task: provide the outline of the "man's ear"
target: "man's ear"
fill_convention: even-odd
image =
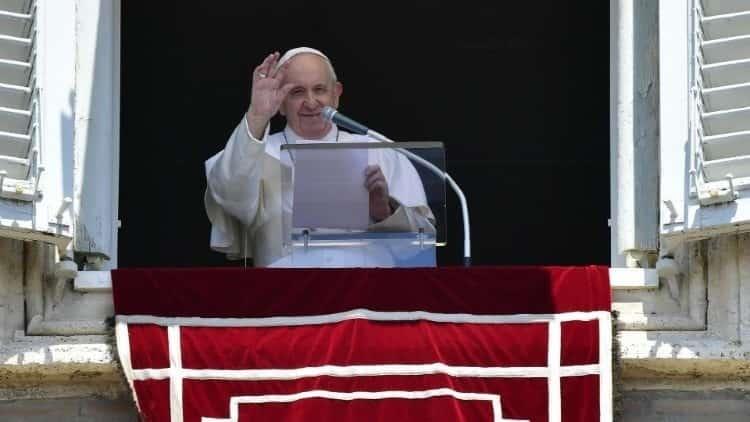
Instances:
[[[343,87],[342,83],[337,81],[334,86],[334,108],[338,108],[339,104],[339,98],[343,92]]]
[[[279,107],[279,114],[283,115],[281,116],[286,116],[286,100],[284,100]]]

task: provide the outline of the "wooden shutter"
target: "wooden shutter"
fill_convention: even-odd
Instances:
[[[36,2],[29,0],[0,0],[0,172],[4,172],[2,190],[0,190],[0,197],[29,201],[34,199],[34,185],[36,158],[39,129],[39,106],[35,72],[36,44],[35,40],[36,28]]]
[[[696,2],[694,25],[694,83],[695,131],[693,137],[697,153],[695,157],[694,183],[701,205],[707,206],[736,200],[739,191],[750,188],[750,0],[702,0]]]

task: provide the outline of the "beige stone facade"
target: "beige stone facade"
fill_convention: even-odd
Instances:
[[[663,279],[657,288],[613,291],[614,307],[619,313],[618,332],[620,368],[618,386],[618,404],[623,420],[698,420],[735,421],[748,413],[750,371],[750,234],[737,234],[688,243],[675,258],[679,265],[677,297]],[[77,290],[74,281],[55,278],[54,248],[44,244],[7,239],[0,239],[0,388],[0,420],[41,420],[52,409],[59,405],[58,421],[132,420],[134,409],[116,359],[115,346],[106,320],[113,314],[111,294],[106,285],[98,290],[89,286]]]

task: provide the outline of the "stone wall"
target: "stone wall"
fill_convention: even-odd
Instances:
[[[133,403],[127,396],[118,400],[91,398],[57,399],[47,400],[22,400],[0,401],[0,419],[4,422],[92,422],[96,421],[117,422],[137,422],[138,418]]]
[[[618,336],[622,369],[620,386],[624,421],[750,421],[750,233],[719,236],[682,245],[675,258],[680,269],[677,277],[672,281],[662,279],[657,289],[614,291],[613,306],[621,315]]]
[[[659,285],[629,290],[616,290],[613,294],[614,307],[619,311],[620,374],[618,387],[623,420],[706,420],[723,421],[750,420],[750,239],[750,234],[723,236],[683,245],[675,257],[680,272],[674,280],[660,280]],[[27,420],[48,420],[53,413],[56,421],[134,420],[134,409],[117,362],[117,353],[106,318],[112,315],[111,293],[106,286],[98,290],[90,285],[86,288],[56,276],[55,255],[49,247],[38,243],[0,239],[0,421]]]
[[[622,403],[623,415],[622,422],[703,422],[707,421],[716,422],[747,422],[750,418],[750,392],[739,390],[694,391],[652,390],[631,392],[624,394]]]
[[[36,399],[99,396],[113,397],[125,394],[127,390],[116,362],[116,351],[110,330],[104,320],[113,314],[111,292],[76,292],[71,281],[59,275],[54,247],[42,243],[0,238],[0,400]]]

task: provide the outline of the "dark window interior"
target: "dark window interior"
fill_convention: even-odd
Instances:
[[[265,2],[247,1],[122,1],[121,140],[119,267],[236,265],[208,248],[209,223],[203,208],[204,160],[220,150],[249,104],[250,72],[268,53],[302,45],[319,48],[331,57],[344,87],[340,110],[397,140],[440,141],[446,144],[448,169],[469,198],[475,265],[515,264],[607,264],[609,260],[609,6],[607,2],[522,2],[421,0],[408,2],[306,1]],[[441,266],[461,263],[462,241],[459,206],[454,196],[448,192],[449,244],[438,253]],[[280,131],[284,121],[277,120],[274,127]]]

